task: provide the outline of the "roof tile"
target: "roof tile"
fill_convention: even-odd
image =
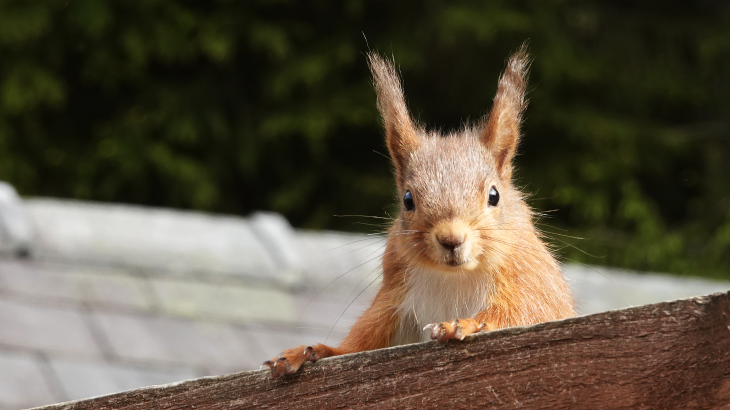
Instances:
[[[36,349],[69,356],[90,358],[101,357],[101,353],[90,330],[87,326],[83,313],[72,308],[41,306],[26,301],[22,302],[0,298],[0,345],[13,346],[17,348]]]

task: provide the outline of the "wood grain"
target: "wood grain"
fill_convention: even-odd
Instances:
[[[253,371],[224,376],[204,378],[162,386],[143,388],[92,399],[47,406],[42,409],[205,409],[286,408],[309,409],[336,408],[461,408],[484,407],[499,409],[604,409],[668,409],[672,408],[697,409],[730,408],[730,292],[637,307],[523,327],[483,333],[443,346],[433,343],[422,343],[331,358],[304,367],[303,372],[273,380],[266,371]]]

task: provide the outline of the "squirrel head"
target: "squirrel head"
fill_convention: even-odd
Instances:
[[[378,100],[378,107],[383,119],[387,145],[394,165],[398,194],[401,203],[400,212],[391,234],[391,240],[396,242],[393,247],[404,263],[428,267],[443,271],[463,272],[476,270],[480,267],[490,270],[499,266],[501,261],[513,254],[515,247],[515,231],[531,228],[531,216],[520,192],[512,186],[512,162],[520,136],[520,124],[526,104],[525,91],[529,59],[524,46],[510,58],[505,71],[500,78],[492,109],[478,124],[464,127],[461,131],[447,134],[426,131],[412,120],[408,112],[399,78],[393,65],[375,54],[368,55]]]

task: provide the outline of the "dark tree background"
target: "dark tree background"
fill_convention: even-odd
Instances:
[[[644,2],[532,0],[470,1],[366,1],[362,0],[278,1],[89,0],[47,1],[0,1],[0,179],[13,183],[22,194],[132,203],[240,214],[263,208],[283,213],[298,227],[356,230],[371,229],[356,218],[341,218],[334,215],[385,215],[393,202],[393,185],[364,53],[371,49],[394,57],[401,71],[411,111],[427,126],[454,129],[487,113],[506,57],[528,38],[534,59],[525,135],[517,161],[519,184],[532,193],[531,206],[547,213],[540,223],[565,258],[596,264],[730,278],[730,3],[719,1],[648,1]]]

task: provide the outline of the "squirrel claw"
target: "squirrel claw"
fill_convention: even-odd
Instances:
[[[287,358],[283,356],[279,356],[273,360],[268,360],[264,362],[262,366],[264,365],[269,367],[271,371],[272,378],[278,378],[283,374],[287,374],[291,373],[291,366],[287,362]]]
[[[313,362],[317,360],[316,353],[314,347],[310,346],[308,346],[304,349],[303,354],[307,357],[306,359],[307,361],[311,361]]]
[[[272,360],[268,360],[264,362],[263,362],[260,367],[260,370],[265,370],[266,368],[270,369],[274,366],[274,362],[270,361]]]
[[[433,340],[438,340],[441,344],[449,340],[444,338],[444,337],[448,331],[447,326],[445,326],[445,323],[435,323],[426,325],[423,329],[424,330],[430,329],[431,331],[430,338]]]

